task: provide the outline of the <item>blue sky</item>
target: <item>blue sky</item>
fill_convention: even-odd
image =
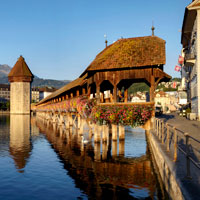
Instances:
[[[92,61],[98,53],[104,49],[105,45],[104,40],[104,35],[107,34],[108,44],[112,43],[121,37],[125,38],[151,35],[152,20],[154,23],[156,36],[160,37],[166,41],[166,64],[163,70],[174,77],[180,76],[180,73],[174,71],[174,67],[177,63],[178,57],[181,51],[181,46],[180,42],[181,36],[181,30],[185,8],[192,0],[169,0],[165,1],[161,0],[87,0],[0,0],[0,64],[7,64],[12,67],[15,63],[20,55],[24,57],[32,73],[42,78],[56,79],[61,80],[72,80],[78,77]]]

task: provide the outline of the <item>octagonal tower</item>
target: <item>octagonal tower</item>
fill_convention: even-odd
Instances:
[[[34,77],[22,56],[20,56],[18,60],[8,75],[8,77],[10,84],[10,113],[13,114],[30,114],[30,107],[31,91],[31,87],[30,85]]]

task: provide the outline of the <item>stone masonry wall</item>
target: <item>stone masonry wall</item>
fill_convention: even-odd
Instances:
[[[10,113],[13,114],[30,114],[30,83],[28,82],[13,82],[11,83],[10,94],[11,103],[10,108]]]

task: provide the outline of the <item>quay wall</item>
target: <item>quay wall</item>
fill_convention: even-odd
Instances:
[[[182,185],[178,177],[177,178],[177,173],[175,170],[176,167],[174,162],[173,162],[169,156],[169,152],[166,151],[158,140],[152,132],[152,129],[151,131],[147,131],[147,139],[153,159],[156,170],[158,170],[160,176],[163,183],[168,194],[170,199],[177,200],[187,200],[191,199],[188,193]]]

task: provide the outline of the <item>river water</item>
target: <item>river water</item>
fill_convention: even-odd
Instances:
[[[37,199],[37,200],[88,199],[166,199],[152,167],[144,131],[140,129],[133,129],[126,127],[125,142],[112,142],[111,137],[107,143],[93,143],[93,137],[85,130],[84,137],[89,141],[85,145],[74,129],[72,133],[67,132],[61,127],[56,126],[56,124],[47,123],[40,119],[24,115],[0,115],[0,199],[5,200],[26,200]]]

